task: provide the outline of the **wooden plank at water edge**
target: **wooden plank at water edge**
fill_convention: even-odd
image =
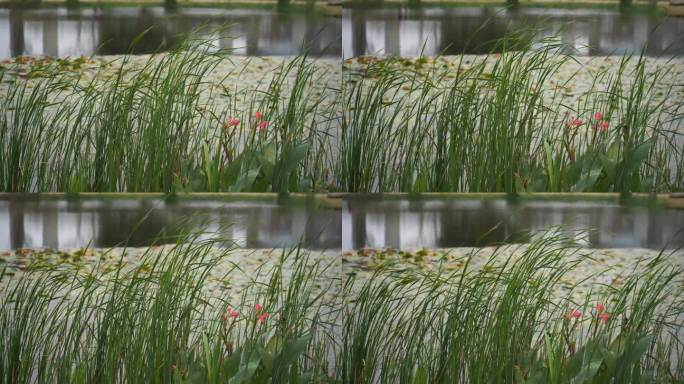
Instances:
[[[684,17],[684,0],[669,0],[669,5],[665,6],[666,12],[669,16],[682,17]]]

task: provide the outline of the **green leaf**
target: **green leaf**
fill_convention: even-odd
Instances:
[[[634,150],[633,149],[630,153],[625,165],[625,172],[628,174],[633,171],[638,170],[642,164],[647,158],[655,141],[654,139],[650,139],[638,145]]]
[[[305,158],[310,146],[310,142],[305,142],[295,146],[289,151],[288,151],[285,164],[286,164],[285,171],[289,173],[297,168],[297,167]]]
[[[297,361],[300,355],[305,352],[309,343],[311,339],[311,335],[306,334],[300,337],[287,344],[282,353],[283,357],[281,361],[282,366],[285,367]]]
[[[265,146],[261,153],[257,156],[262,170],[266,179],[271,180],[273,176],[277,162],[276,155],[276,146],[275,142],[271,142]]]
[[[602,172],[603,167],[600,161],[596,161],[592,158],[590,163],[583,167],[582,172],[579,179],[576,184],[572,188],[572,192],[583,192],[592,190]],[[586,160],[589,161],[589,158]]]
[[[616,178],[616,188],[621,192],[629,192],[632,186],[628,184],[634,174],[634,173],[638,171],[643,163],[647,159],[655,141],[653,137],[640,144],[630,151],[628,153],[627,157],[618,167]]]
[[[255,351],[251,354],[250,358],[246,364],[240,366],[239,371],[228,381],[232,384],[249,383],[259,367],[261,362],[259,353]]]
[[[223,369],[223,374],[227,377],[233,377],[237,373],[239,368],[240,368],[241,348],[238,348],[226,359],[223,362],[222,371]]]
[[[619,155],[620,145],[619,140],[614,140],[609,146],[607,151],[606,152],[606,157],[616,163],[619,159]]]
[[[273,189],[279,192],[288,192],[289,180],[291,173],[293,173],[306,156],[310,145],[310,142],[304,142],[287,149],[278,165],[274,171],[273,178]]]
[[[273,370],[273,366],[274,364],[275,358],[274,354],[270,352],[265,348],[262,346],[257,346],[257,350],[260,355],[261,361],[262,364],[265,370],[265,371],[269,372]]]
[[[254,168],[256,169],[251,169],[244,174],[237,180],[236,185],[234,189],[236,191],[249,191],[254,182],[259,174],[261,168]]]
[[[546,160],[546,173],[548,180],[547,188],[551,192],[555,192],[559,191],[560,187],[560,179],[559,174],[557,171],[557,164],[554,159],[553,152],[549,143],[544,141],[545,156]]]
[[[418,367],[415,371],[413,378],[412,384],[427,384],[429,383],[428,378],[428,374],[427,370],[423,367]]]
[[[625,351],[625,357],[624,361],[626,366],[637,364],[649,348],[654,338],[650,335],[645,335],[647,336],[642,337],[633,344],[631,345],[629,349]]]
[[[205,142],[203,145],[203,168],[205,177],[206,185],[207,190],[211,192],[218,192],[218,165],[211,155],[208,146]]]

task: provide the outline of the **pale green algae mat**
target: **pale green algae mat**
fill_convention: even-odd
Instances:
[[[203,84],[200,95],[201,103],[218,106],[234,105],[236,110],[248,110],[253,101],[252,94],[245,94],[240,91],[265,89],[276,74],[279,67],[291,61],[293,57],[256,57],[228,56],[202,79]],[[99,56],[61,59],[37,58],[24,57],[17,60],[6,60],[0,64],[0,70],[7,76],[2,83],[8,83],[13,78],[18,77],[28,80],[29,87],[47,75],[45,69],[54,61],[58,62],[63,73],[78,76],[83,85],[98,79],[108,79],[114,76],[123,62],[126,68],[142,68],[151,58],[153,62],[164,55],[141,55]],[[575,56],[563,63],[553,77],[543,85],[548,102],[562,100],[565,106],[576,107],[582,96],[594,89],[604,89],[611,77],[604,74],[616,71],[622,56],[601,56],[593,57]],[[322,97],[321,109],[331,108],[338,100],[332,96],[339,88],[344,72],[346,82],[355,82],[370,64],[386,60],[369,57],[346,59],[341,67],[338,59],[319,58],[312,61],[319,71],[310,84]],[[387,61],[393,69],[408,73],[425,73],[432,71],[443,76],[447,80],[455,78],[457,69],[466,70],[485,60],[490,70],[500,55],[465,55],[433,58],[407,58]],[[684,96],[684,58],[659,58],[649,57],[645,59],[647,73],[666,68],[668,74],[654,84],[656,91],[652,103],[657,104],[664,102],[663,107],[680,103]],[[398,94],[409,93],[412,85],[404,83]],[[636,57],[627,65],[627,73],[635,67]],[[678,87],[674,93],[669,92],[673,85]],[[292,71],[289,76],[294,79],[297,71]],[[4,90],[7,84],[0,84],[0,90]],[[628,90],[629,84],[625,82],[624,87]]]
[[[217,65],[202,78],[199,90],[199,104],[203,104],[208,109],[213,108],[250,112],[255,102],[265,95],[258,92],[266,90],[271,82],[283,67],[293,61],[296,57],[279,56],[251,57],[227,55]],[[153,55],[118,55],[66,58],[62,59],[23,57],[5,60],[0,65],[0,72],[4,72],[6,77],[0,87],[0,95],[6,94],[7,83],[17,78],[25,79],[29,88],[43,80],[56,68],[63,74],[79,80],[79,85],[96,84],[115,78],[119,70],[130,71],[131,76],[138,70],[148,67],[161,60],[166,54]],[[329,94],[339,87],[341,76],[341,68],[337,59],[327,58],[308,59],[315,67],[315,75],[309,85],[320,98],[319,108],[323,110],[329,109],[336,103],[336,99]],[[287,79],[294,80],[297,74],[295,69],[287,73]],[[319,101],[311,98],[310,103]],[[292,85],[290,80],[286,85]],[[289,94],[285,88],[285,95]]]
[[[497,274],[502,267],[506,271],[528,248],[528,244],[511,244],[498,247],[493,246],[480,248],[466,247],[443,249],[422,249],[411,252],[392,250],[363,249],[355,252],[345,252],[343,260],[343,269],[346,275],[353,275],[361,281],[365,280],[382,267],[393,266],[421,271],[440,272],[446,276],[458,277],[464,271]],[[576,266],[563,276],[554,288],[553,294],[556,299],[569,299],[579,305],[591,297],[598,299],[608,289],[613,288],[620,289],[628,276],[646,271],[646,264],[660,255],[660,251],[645,249],[599,249],[569,248],[564,250],[569,261],[577,262]],[[669,263],[676,267],[684,268],[684,251],[663,250]],[[671,282],[672,298],[679,296],[674,292],[682,292],[684,288],[684,276],[679,276],[680,280]]]
[[[549,57],[546,63],[551,66],[556,63],[560,64],[552,77],[545,81],[537,91],[544,91],[545,100],[549,102],[563,101],[564,106],[577,109],[582,97],[592,91],[605,89],[619,68],[623,56],[573,56],[560,55]],[[500,54],[470,55],[411,58],[385,58],[366,56],[348,59],[343,62],[343,72],[346,77],[345,81],[355,82],[365,75],[368,68],[379,65],[411,75],[416,74],[420,75],[431,74],[431,79],[454,80],[459,74],[483,64],[486,64],[480,78],[485,80],[492,72],[497,61],[503,59]],[[647,85],[655,87],[654,98],[649,101],[656,105],[664,102],[663,108],[679,104],[684,97],[684,57],[644,57],[646,75],[660,71],[665,71],[657,83]],[[638,56],[632,56],[624,69],[624,76],[628,78],[637,65]],[[398,91],[400,96],[412,92],[412,84],[405,82]],[[628,91],[631,85],[627,80],[623,84],[623,90]],[[436,90],[440,89],[440,83],[432,83]],[[541,68],[529,68],[531,74]],[[668,92],[675,86],[675,93]],[[509,57],[515,52],[508,52]],[[375,77],[371,73],[370,80]]]
[[[100,275],[119,270],[151,272],[154,268],[153,264],[155,256],[169,253],[176,245],[101,249],[73,249],[69,250],[35,249],[22,248],[15,251],[0,252],[0,270],[6,268],[2,285],[6,286],[11,281],[17,281],[28,272],[54,270],[69,276],[77,275],[86,276],[90,274]],[[216,247],[211,251],[222,258],[211,270],[202,289],[208,298],[221,298],[228,301],[235,307],[241,305],[243,294],[249,287],[268,283],[270,269],[280,262],[284,249],[228,249]],[[327,295],[328,302],[333,302],[333,292],[326,287],[330,281],[338,276],[340,261],[337,252],[322,252],[304,251],[309,257],[308,263],[321,263],[322,271],[317,287]],[[283,273],[284,279],[288,279],[291,274],[291,268],[294,257],[290,257],[284,262]]]
[[[440,272],[450,276],[458,276],[461,271],[497,273],[509,258],[513,263],[528,248],[527,244],[512,244],[499,247],[435,249],[421,249],[411,252],[388,249],[363,249],[353,252],[301,250],[309,257],[309,263],[319,262],[325,269],[316,285],[324,294],[324,301],[332,303],[338,293],[336,289],[329,289],[329,283],[334,280],[342,284],[346,279],[353,277],[356,285],[360,285],[383,267],[392,266],[419,272]],[[17,280],[28,271],[38,271],[57,267],[63,272],[85,276],[91,273],[104,273],[116,270],[120,264],[124,270],[153,270],[150,260],[143,257],[147,254],[163,254],[173,246],[156,246],[151,248],[74,249],[59,251],[48,249],[22,249],[0,252],[0,270],[5,267],[5,275],[1,285],[6,286],[8,282]],[[620,289],[628,276],[645,271],[647,262],[657,257],[660,251],[645,249],[597,249],[569,248],[565,251],[569,261],[577,261],[577,265],[561,279],[559,284],[554,287],[554,296],[560,300],[568,298],[579,305],[590,297],[600,297],[606,289],[613,288]],[[203,289],[208,297],[228,298],[235,305],[239,305],[246,288],[255,283],[266,283],[268,271],[280,261],[283,249],[234,249],[214,248],[216,254],[225,254],[217,265],[212,268]],[[675,267],[684,268],[684,251],[665,250],[666,259]],[[674,298],[684,289],[684,276],[680,276],[670,286]],[[285,262],[283,270],[286,279],[289,274],[290,260]]]

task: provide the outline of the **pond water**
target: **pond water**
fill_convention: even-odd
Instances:
[[[16,195],[11,197],[0,197],[0,250],[15,249],[19,247],[65,249],[81,247],[89,244],[94,247],[110,247],[118,245],[127,240],[130,246],[147,245],[162,232],[168,235],[180,233],[180,228],[187,229],[203,228],[235,242],[237,246],[247,248],[270,248],[296,245],[301,238],[303,246],[312,249],[339,249],[341,241],[341,226],[339,209],[326,208],[313,199],[291,199],[285,202],[267,198],[259,199],[190,199],[168,200],[161,198],[83,198],[63,199]]]
[[[558,230],[575,240],[576,245],[593,248],[647,248],[651,249],[676,248],[684,246],[684,210],[666,209],[658,206],[621,204],[609,201],[595,201],[529,200],[511,201],[502,198],[480,199],[454,199],[434,198],[406,199],[388,198],[384,199],[350,198],[343,203],[342,218],[342,248],[346,250],[368,247],[379,248],[390,247],[396,249],[441,248],[463,246],[482,246],[504,242],[527,242],[537,234],[551,227],[561,226]]]
[[[201,27],[208,30],[202,36],[215,39],[217,47],[233,50],[234,54],[255,56],[272,55],[297,55],[305,45],[312,56],[340,56],[340,19],[299,8],[280,11],[271,8],[253,7],[197,8],[183,7],[173,10],[151,6],[121,7],[82,7],[74,8],[45,6],[40,8],[0,7],[0,59],[20,55],[46,55],[58,57],[98,54],[150,53],[173,46],[194,30]],[[131,50],[131,43],[147,29],[151,29],[139,39]],[[221,27],[225,30],[217,32]]]
[[[574,50],[581,55],[607,55],[639,52],[644,45],[647,55],[656,56],[672,54],[684,55],[684,18],[669,17],[658,11],[636,7],[630,10],[595,8],[541,8],[521,6],[515,9],[493,6],[456,7],[426,5],[417,7],[399,6],[375,7],[356,6],[344,8],[342,24],[343,35],[342,49],[344,58],[362,55],[378,55],[409,56],[447,54],[480,54],[490,52],[493,48],[492,41],[508,36],[513,32],[533,29],[538,32],[529,44],[533,47],[535,42],[555,36],[569,47],[568,53]]]
[[[312,249],[356,249],[364,247],[406,249],[481,246],[504,242],[527,242],[542,231],[555,226],[565,235],[575,239],[576,245],[592,248],[645,248],[654,249],[684,247],[684,211],[645,204],[623,204],[610,200],[510,200],[502,198],[405,198],[369,196],[351,196],[343,198],[340,204],[330,204],[318,199],[300,197],[281,200],[274,198],[97,198],[93,197],[61,198],[19,194],[0,196],[0,251],[22,247],[67,249],[85,246],[108,247],[120,245],[127,240],[130,246],[145,246],[162,233],[170,235],[201,228],[235,242],[241,248],[270,248],[296,245],[300,239],[304,247]]]

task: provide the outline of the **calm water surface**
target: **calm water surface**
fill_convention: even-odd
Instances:
[[[654,249],[684,247],[684,210],[667,209],[657,206],[619,204],[611,201],[510,200],[494,198],[479,199],[463,198],[383,198],[375,196],[352,196],[341,200],[342,210],[328,207],[313,199],[226,199],[98,198],[87,197],[65,199],[20,195],[10,196],[0,197],[0,250],[28,247],[73,248],[90,244],[96,247],[116,246],[128,239],[131,246],[147,245],[161,233],[173,235],[185,230],[205,228],[246,248],[269,248],[295,245],[301,240],[305,247],[313,249],[355,249],[367,246],[379,248],[387,247],[407,249],[466,246],[481,246],[504,242],[527,242],[549,227],[556,227],[580,246],[595,248],[647,248]]]
[[[179,233],[181,227],[185,230],[204,228],[234,242],[243,248],[270,248],[296,245],[301,239],[303,246],[313,249],[339,249],[341,242],[341,225],[339,209],[325,208],[313,201],[302,201],[280,202],[268,199],[252,200],[192,200],[186,199],[171,201],[159,198],[131,199],[124,198],[108,199],[94,198],[62,199],[15,196],[11,197],[0,197],[0,250],[15,249],[21,247],[43,248],[48,247],[56,249],[81,247],[90,244],[95,247],[109,247],[119,245],[128,239],[128,244],[132,246],[147,245],[162,232],[171,235]]]
[[[656,207],[623,205],[604,201],[526,201],[512,202],[505,199],[362,199],[350,198],[344,202],[342,214],[343,249],[356,249],[367,246],[378,248],[413,249],[428,247],[482,246],[506,241],[527,242],[542,231],[550,227],[561,226],[564,234],[575,239],[577,245],[595,248],[648,248],[655,249],[684,247],[684,235],[680,232],[684,227],[684,210],[667,209]]]
[[[684,18],[668,17],[661,13],[640,9],[621,11],[617,9],[581,8],[566,9],[521,7],[514,9],[490,6],[470,7],[425,6],[419,7],[372,7],[355,6],[344,8],[342,25],[343,35],[343,56],[347,58],[362,55],[381,55],[408,56],[450,54],[478,54],[490,52],[493,48],[491,41],[508,36],[513,32],[534,28],[539,32],[531,44],[545,38],[556,37],[582,55],[596,55],[623,54],[637,52],[646,44],[646,54],[654,56],[673,54],[684,55]]]
[[[46,55],[58,57],[98,54],[125,54],[131,52],[131,44],[138,35],[151,28],[133,47],[132,53],[149,53],[173,46],[195,29],[205,27],[215,30],[221,27],[227,27],[226,32],[205,34],[206,38],[216,39],[216,47],[233,49],[233,53],[244,55],[297,55],[305,45],[311,55],[340,56],[341,19],[323,15],[319,12],[308,12],[304,9],[284,11],[266,8],[196,8],[180,7],[175,10],[167,10],[163,7],[140,6],[136,7],[81,7],[77,8],[51,7],[28,9],[13,7],[0,7],[0,59],[20,55]]]

